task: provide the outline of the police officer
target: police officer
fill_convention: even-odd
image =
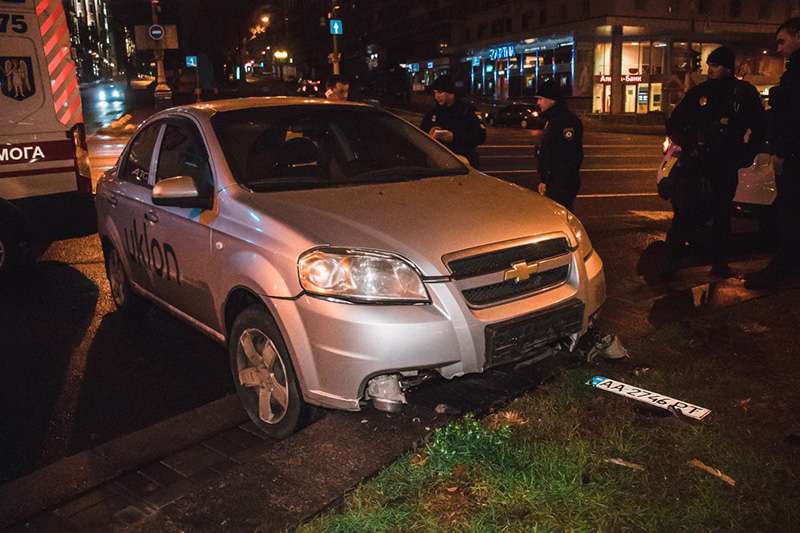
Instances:
[[[436,104],[434,109],[424,115],[420,128],[433,138],[441,142],[455,153],[465,156],[473,167],[477,168],[479,163],[477,147],[485,141],[486,135],[485,128],[477,117],[474,107],[467,103],[456,98],[454,83],[448,75],[438,77],[431,86]]]
[[[731,230],[730,213],[738,182],[738,169],[750,165],[763,141],[765,132],[764,112],[758,92],[751,84],[734,77],[735,54],[728,47],[718,47],[708,57],[708,80],[690,89],[672,113],[667,124],[667,135],[683,149],[679,161],[686,171],[685,178],[694,181],[693,194],[702,195],[704,189],[708,191],[708,205],[697,207],[699,197],[677,196],[673,199],[675,215],[667,240],[670,255],[661,276],[668,278],[675,273],[683,246],[694,228],[687,220],[687,210],[699,208],[712,217],[712,275],[731,276],[731,271],[727,261],[727,247]]]
[[[792,278],[800,278],[800,192],[800,18],[795,17],[788,20],[780,26],[776,34],[777,50],[789,61],[776,92],[770,102],[772,109],[770,143],[776,162],[775,169],[776,173],[779,244],[778,252],[767,268],[748,277],[745,284],[750,288],[760,289],[773,287]]]
[[[538,154],[539,159],[538,168],[540,183],[538,187],[539,192],[573,211],[574,200],[580,187],[580,168],[583,158],[583,127],[579,118],[569,110],[562,96],[558,83],[554,80],[548,80],[540,85],[537,95],[537,104],[541,112],[542,119],[546,121]]]

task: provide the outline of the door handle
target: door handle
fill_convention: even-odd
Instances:
[[[157,223],[159,219],[156,213],[155,213],[151,211],[147,211],[144,215],[144,218],[149,221],[153,223]]]
[[[114,194],[106,196],[106,198],[109,204],[114,207],[118,205],[118,200]]]

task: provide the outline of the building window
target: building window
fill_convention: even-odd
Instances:
[[[478,25],[477,32],[477,39],[482,39],[486,37],[486,35],[488,27],[488,23],[484,22],[483,22]]]
[[[742,0],[730,0],[729,5],[729,13],[732,18],[737,18],[741,17],[742,9]]]
[[[698,12],[701,15],[707,16],[711,15],[712,7],[711,0],[698,0],[697,6]]]
[[[546,25],[547,23],[547,10],[546,8],[542,8],[540,12],[539,21],[540,25]]]
[[[470,28],[465,28],[464,33],[464,38],[465,42],[467,42],[471,41],[472,37]]]
[[[680,0],[669,0],[667,9],[669,14],[673,15],[677,15],[680,14]]]
[[[582,3],[582,11],[583,15],[587,17],[591,15],[591,7],[590,0],[583,0]]]
[[[505,27],[505,33],[512,33],[513,26],[512,25],[512,19],[510,18],[506,18],[504,19]]]
[[[635,9],[642,11],[646,10],[647,8],[647,4],[648,4],[647,0],[635,0],[634,3]]]
[[[611,75],[611,43],[599,43],[595,45],[594,64],[594,76]]]
[[[522,20],[521,24],[522,26],[522,30],[528,30],[533,28],[534,24],[534,14],[530,12],[525,12],[522,16]]]
[[[758,19],[769,19],[771,16],[771,7],[772,1],[762,1],[759,3],[758,14]]]
[[[566,4],[562,4],[559,9],[560,13],[559,12],[561,21],[562,20],[566,20],[568,17],[568,11],[567,6]]]

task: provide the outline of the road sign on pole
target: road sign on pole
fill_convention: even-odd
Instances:
[[[158,41],[162,39],[165,35],[165,31],[164,27],[158,24],[152,24],[148,29],[148,34],[151,39]]]
[[[330,35],[343,35],[343,24],[342,20],[338,19],[330,19]]]
[[[187,55],[185,59],[186,66],[189,67],[197,67],[198,65],[198,59],[196,55]]]

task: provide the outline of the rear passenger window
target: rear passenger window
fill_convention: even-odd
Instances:
[[[213,181],[206,149],[201,137],[195,126],[187,121],[181,120],[168,123],[159,152],[156,181],[179,176],[191,176],[200,190],[213,186]]]
[[[157,136],[162,124],[158,123],[147,127],[136,136],[126,156],[120,176],[124,180],[143,186],[147,186],[149,177],[150,164]]]

